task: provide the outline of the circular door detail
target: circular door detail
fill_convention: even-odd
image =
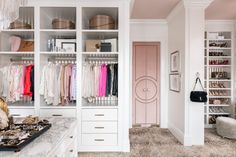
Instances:
[[[148,78],[143,78],[139,80],[138,79],[135,89],[136,95],[138,99],[145,101],[149,101],[156,97],[157,93],[157,87],[155,81],[152,80]]]

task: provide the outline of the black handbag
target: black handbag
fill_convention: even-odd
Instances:
[[[191,90],[190,96],[190,100],[193,102],[197,102],[201,103],[203,102],[207,102],[207,93],[203,87],[203,86],[199,77],[197,77],[195,83],[193,90],[192,92]],[[198,82],[198,80],[201,86],[203,91],[195,91],[196,86]]]

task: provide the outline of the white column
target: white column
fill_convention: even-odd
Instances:
[[[204,103],[195,103],[190,101],[190,93],[193,88],[195,81],[196,77],[196,73],[199,73],[203,84],[204,82],[204,43],[205,21],[205,8],[209,5],[211,1],[204,0],[184,0],[185,12],[185,70],[185,140],[184,145],[188,146],[193,145],[204,145]]]

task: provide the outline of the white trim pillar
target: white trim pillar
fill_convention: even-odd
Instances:
[[[205,10],[208,5],[213,1],[211,0],[183,0],[185,9],[185,136],[184,145],[188,146],[195,145],[204,145],[204,103],[195,103],[190,101],[190,93],[193,88],[195,81],[196,77],[196,73],[199,73],[203,84],[204,84],[204,43],[205,21]]]

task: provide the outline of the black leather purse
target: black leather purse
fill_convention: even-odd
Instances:
[[[190,96],[190,100],[193,102],[197,102],[201,103],[203,102],[207,102],[207,93],[203,87],[203,86],[199,77],[197,77],[195,83],[193,90],[192,92],[191,90]],[[198,82],[198,80],[202,88],[202,91],[195,91],[196,86]]]

